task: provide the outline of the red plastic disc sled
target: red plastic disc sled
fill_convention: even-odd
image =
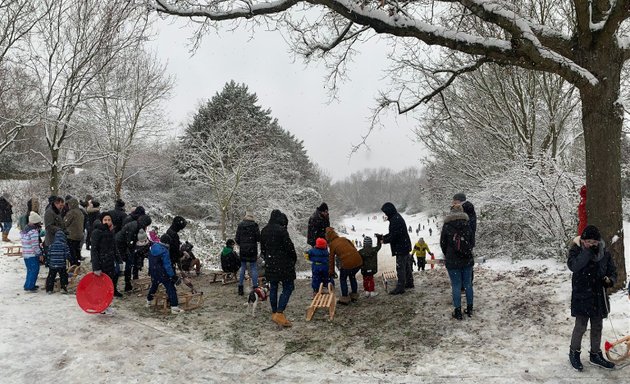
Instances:
[[[94,314],[103,312],[111,303],[113,299],[114,289],[112,281],[109,276],[103,273],[99,277],[92,272],[90,272],[81,279],[77,287],[76,294],[76,298],[79,305],[86,313]]]

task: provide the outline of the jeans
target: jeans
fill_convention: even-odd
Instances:
[[[239,280],[239,286],[243,286],[245,278],[245,272],[249,264],[249,269],[250,275],[252,282],[252,287],[254,288],[258,287],[258,275],[257,266],[256,262],[241,261],[240,275]]]
[[[356,276],[360,269],[360,267],[356,267],[352,269],[340,269],[340,285],[342,296],[348,296],[348,290],[347,279],[350,279],[351,293],[357,293],[358,287]]]
[[[12,226],[12,222],[10,221],[8,222],[2,222],[1,224],[2,228],[2,232],[8,234]]]
[[[573,329],[570,347],[574,350],[580,350],[581,348],[582,338],[587,328],[588,321],[590,320],[591,324],[590,336],[591,352],[598,353],[601,349],[601,339],[603,324],[603,318],[599,317],[593,317],[589,318],[584,316],[576,316],[574,329]]]
[[[473,305],[473,289],[471,280],[472,276],[472,266],[467,267],[447,269],[451,281],[453,306],[456,308],[461,308],[461,291],[463,285],[466,293],[466,299],[467,305]]]
[[[26,266],[27,270],[26,279],[24,285],[24,290],[34,290],[35,288],[36,282],[40,267],[39,262],[39,258],[35,256],[36,257],[32,257],[24,258],[24,262]]]
[[[279,312],[283,312],[285,310],[293,290],[294,290],[294,280],[286,280],[281,282],[277,281],[270,281],[270,288],[269,299],[273,314],[274,313]],[[278,289],[279,283],[282,283],[282,292],[278,301]]]
[[[167,277],[161,278],[155,278],[151,277],[151,285],[147,297],[147,301],[152,301],[156,292],[160,284],[164,285],[169,301],[171,307],[178,307],[178,299],[176,289],[174,285],[171,280]]]
[[[53,292],[54,288],[54,285],[57,273],[59,273],[60,279],[60,288],[63,289],[67,288],[68,284],[68,273],[66,267],[62,268],[49,268],[49,272],[46,281],[46,292]]]

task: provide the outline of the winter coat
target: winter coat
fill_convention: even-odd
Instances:
[[[138,233],[140,229],[144,229],[151,224],[152,220],[148,215],[143,215],[136,221],[131,222],[123,226],[123,227],[119,232],[115,234],[116,243],[119,249],[124,249],[123,246],[126,246],[127,251],[131,253],[135,250],[135,247],[137,240]]]
[[[327,249],[312,248],[308,250],[309,260],[313,266],[324,265],[328,269],[329,259],[330,254]]]
[[[45,233],[46,231],[44,245],[49,246],[53,242],[55,234],[58,230],[64,230],[64,222],[58,209],[52,203],[46,210],[44,215]]]
[[[610,304],[607,296],[604,291],[604,277],[608,277],[614,285],[617,279],[616,267],[610,253],[605,247],[605,243],[600,240],[600,250],[596,255],[592,250],[582,247],[580,241],[580,237],[576,237],[569,251],[567,264],[569,269],[573,272],[572,279],[571,312],[571,316],[580,316],[602,318],[606,318],[609,312]]]
[[[97,221],[100,223],[100,207],[88,207],[87,210],[87,215],[88,215],[87,219],[88,223],[86,227],[87,230],[90,235],[93,232],[94,228],[94,222]]]
[[[294,245],[288,233],[286,216],[280,210],[272,210],[268,224],[261,230],[261,253],[265,261],[265,275],[268,281],[291,281],[296,279],[295,267],[297,256]]]
[[[361,274],[364,276],[371,276],[375,275],[378,271],[378,259],[377,255],[382,246],[380,243],[375,247],[363,247],[359,252],[363,260],[363,264],[361,270]]]
[[[9,222],[13,221],[12,220],[12,216],[13,212],[12,210],[12,206],[4,197],[0,196],[0,223]]]
[[[114,228],[114,233],[118,233],[122,228],[123,227],[123,223],[127,215],[124,210],[124,206],[120,206],[118,202],[117,202],[114,209],[109,212],[112,219],[112,221]]]
[[[159,243],[155,243],[150,247],[149,258],[149,273],[153,281],[154,280],[164,280],[172,278],[175,274],[174,270],[171,263],[168,244]]]
[[[114,238],[115,236],[114,232],[106,225],[102,224],[100,220],[95,220],[92,225],[91,246],[90,250],[91,256],[92,269],[95,271],[100,270],[107,274],[113,273],[115,271],[117,263],[123,263],[117,252]]]
[[[412,255],[413,255],[417,256],[425,259],[427,251],[430,255],[431,253],[427,243],[423,241],[423,242],[418,241],[414,246],[412,253]]]
[[[22,230],[21,234],[22,250],[22,254],[24,259],[34,257],[38,257],[42,255],[42,251],[40,245],[40,227],[29,224]]]
[[[180,263],[180,260],[182,256],[181,249],[181,243],[179,235],[179,232],[184,229],[187,223],[183,217],[179,216],[175,216],[170,227],[168,229],[166,233],[170,237],[171,241],[169,244],[169,249],[171,260],[172,265],[176,265]]]
[[[50,268],[66,268],[66,262],[70,257],[70,250],[67,241],[65,233],[62,231],[57,231],[53,242],[48,249],[47,256],[47,261]]]
[[[315,247],[315,243],[317,238],[325,238],[326,228],[330,226],[330,222],[328,217],[322,217],[320,209],[316,209],[309,219],[308,223],[307,238],[307,243],[313,247]]]
[[[237,253],[230,247],[225,246],[222,250],[220,257],[222,271],[230,273],[235,273],[239,270],[241,263],[240,259]]]
[[[326,230],[326,239],[328,242],[330,251],[329,266],[329,275],[333,275],[335,266],[335,257],[339,258],[339,269],[352,269],[361,266],[363,263],[362,259],[353,242],[344,237],[340,237],[330,226]]]
[[[146,211],[145,211],[144,207],[140,206],[134,209],[131,213],[124,218],[123,222],[123,226],[133,221],[137,221],[140,216],[146,215]]]
[[[445,259],[445,267],[448,269],[459,269],[475,265],[474,264],[474,259],[471,252],[458,251],[453,245],[453,241],[452,240],[456,233],[461,233],[466,240],[470,241],[471,236],[471,230],[468,221],[468,216],[462,212],[451,212],[445,217],[440,239],[440,246]]]
[[[411,241],[407,230],[407,226],[403,218],[397,211],[394,205],[388,202],[383,205],[381,209],[385,214],[389,222],[389,233],[383,236],[383,243],[390,244],[392,256],[401,255],[408,255],[411,251]]]
[[[68,239],[76,241],[80,241],[83,237],[84,227],[84,216],[79,207],[79,202],[74,197],[68,201],[68,205],[69,209],[63,219],[65,228],[68,234]]]
[[[477,220],[474,205],[468,201],[462,203],[463,210],[468,216],[468,221],[472,236],[471,239],[472,240],[471,245],[474,249],[475,243],[476,234]]]
[[[256,262],[258,255],[258,244],[260,241],[260,232],[258,224],[252,220],[245,219],[238,225],[235,238],[235,242],[239,245],[241,261],[252,262]]]

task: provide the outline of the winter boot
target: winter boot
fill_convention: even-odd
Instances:
[[[178,314],[183,312],[185,311],[177,306],[172,306],[171,309],[171,314]]]
[[[338,303],[344,305],[348,305],[351,301],[351,300],[350,296],[342,296],[338,298]]]
[[[583,366],[580,359],[580,355],[581,351],[579,350],[574,350],[570,348],[569,355],[569,360],[573,368],[578,371],[582,371],[583,370]]]
[[[8,238],[8,233],[6,232],[2,232],[2,241],[5,242],[9,242],[10,240]]]
[[[244,287],[241,285],[239,285],[238,288],[238,294],[239,296],[243,296],[244,294]]]
[[[146,300],[146,302],[145,306],[148,308],[150,308],[152,304],[152,301],[148,300]]]
[[[378,295],[379,294],[375,291],[371,291],[370,293],[370,297],[374,297]]]
[[[276,312],[277,318],[277,323],[282,326],[285,327],[292,327],[292,324],[286,317],[282,312],[278,312],[277,314]]]
[[[282,322],[279,317],[280,313],[275,312],[273,313],[272,314],[272,321],[277,324],[281,326],[282,326]]]
[[[615,364],[604,359],[601,349],[598,353],[589,352],[590,358],[590,363],[605,369],[614,369],[615,365]]]
[[[133,287],[130,280],[126,280],[125,283],[124,292],[129,292],[133,290]]]
[[[402,294],[406,291],[404,289],[396,287],[393,291],[389,292],[390,295],[397,295]]]
[[[462,314],[461,307],[456,307],[453,312],[452,317],[458,320],[463,320],[463,316]]]
[[[467,305],[467,307],[464,311],[465,314],[469,316],[467,317],[472,317],[473,311],[473,305]]]
[[[350,293],[350,299],[352,302],[356,302],[357,301],[359,296],[358,293]]]

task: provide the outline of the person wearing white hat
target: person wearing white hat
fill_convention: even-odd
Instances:
[[[35,212],[30,212],[29,214],[28,223],[21,233],[22,249],[22,253],[27,270],[26,279],[23,287],[26,292],[36,292],[40,288],[35,284],[36,282],[40,267],[39,263],[44,260],[40,244],[40,232],[42,221],[40,215]]]

